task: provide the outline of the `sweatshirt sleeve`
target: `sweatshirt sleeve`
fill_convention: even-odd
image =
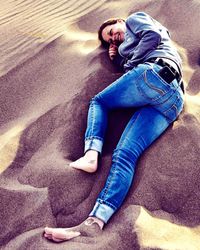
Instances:
[[[135,36],[139,38],[139,43],[130,51],[129,55],[128,60],[124,65],[124,69],[126,70],[135,66],[144,59],[145,56],[150,52],[156,49],[159,44],[160,44],[161,40],[161,36],[159,28],[151,17],[145,13],[141,12],[137,12],[128,17],[126,21],[127,28],[130,32],[134,33]]]

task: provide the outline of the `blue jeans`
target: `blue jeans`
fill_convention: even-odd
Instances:
[[[88,115],[88,122],[85,137],[85,152],[91,149],[95,150],[101,153],[106,129],[108,112],[113,109],[131,107],[139,107],[138,111],[134,113],[127,125],[114,151],[112,158],[112,165],[107,180],[103,189],[100,193],[97,199],[94,207],[89,216],[94,216],[102,220],[106,223],[117,209],[120,207],[131,185],[135,170],[136,162],[142,153],[154,140],[160,136],[177,117],[183,108],[183,93],[176,79],[170,85],[162,79],[157,73],[162,67],[153,63],[144,63],[126,73],[98,94],[91,100]]]

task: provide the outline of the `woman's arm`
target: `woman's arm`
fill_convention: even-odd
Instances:
[[[118,47],[116,45],[112,44],[111,44],[109,48],[108,54],[109,52],[109,57],[112,61],[114,65],[118,67],[122,72],[124,68],[123,67],[126,60],[126,59],[121,56],[118,51]]]
[[[134,34],[134,36],[138,37],[140,40],[138,44],[130,51],[129,55],[129,59],[125,65],[124,66],[125,69],[131,68],[137,65],[147,54],[153,50],[155,50],[160,43],[161,41],[161,31],[156,23],[150,16],[145,13],[141,12],[137,12],[128,17],[126,21],[127,28],[129,32]]]

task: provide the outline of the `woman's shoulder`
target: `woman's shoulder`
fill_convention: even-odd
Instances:
[[[144,21],[150,17],[147,13],[141,11],[139,12],[135,12],[128,16],[127,20],[126,18],[126,23],[130,24],[135,22],[139,22],[137,21],[141,22],[142,20]]]

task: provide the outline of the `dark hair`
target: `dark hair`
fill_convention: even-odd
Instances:
[[[117,21],[122,20],[125,22],[125,20],[121,18],[111,18],[109,19],[104,22],[103,22],[98,31],[98,38],[101,42],[101,43],[104,48],[108,48],[110,44],[103,39],[102,34],[103,29],[107,26],[110,25],[117,23]]]

